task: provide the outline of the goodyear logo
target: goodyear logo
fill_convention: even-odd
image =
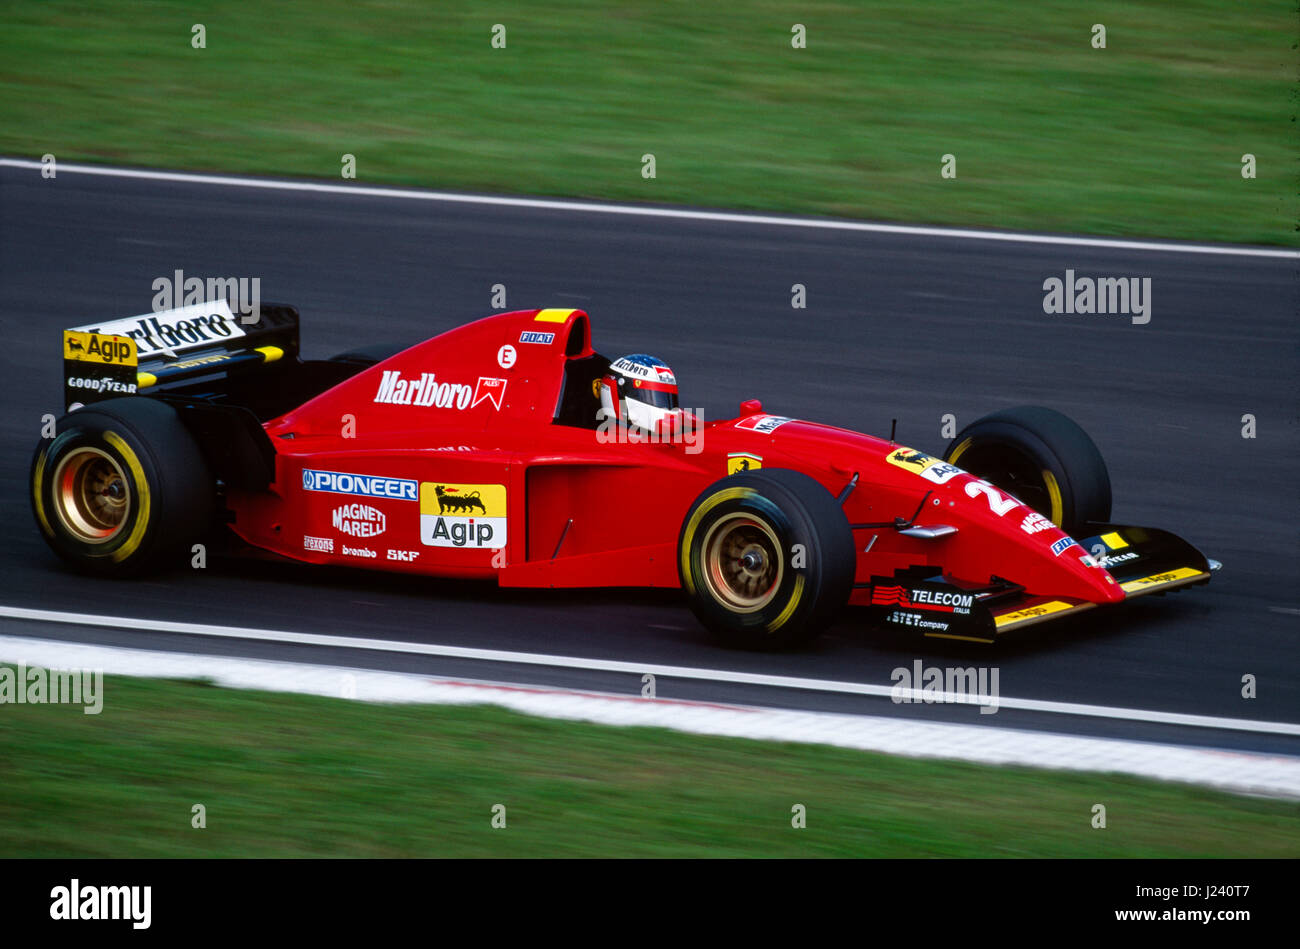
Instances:
[[[134,367],[138,365],[135,342],[127,337],[75,331],[63,331],[64,360],[97,362],[103,364]]]
[[[420,526],[421,542],[427,546],[481,549],[499,549],[507,544],[507,503],[505,486],[500,484],[468,484],[437,482],[422,482],[420,486]]]

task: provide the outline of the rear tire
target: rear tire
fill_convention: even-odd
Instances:
[[[855,570],[855,548],[851,531],[842,509],[825,487],[803,473],[782,469],[763,469],[722,478],[700,494],[687,513],[679,537],[679,576],[694,614],[724,645],[757,650],[785,649],[812,640],[831,622],[850,596]]]
[[[1041,407],[1028,406],[1002,410],[986,416],[963,428],[946,448],[944,459],[1008,492],[1071,534],[1089,522],[1109,522],[1112,501],[1111,486],[1106,464],[1095,444],[1079,425],[1058,411]]]
[[[215,483],[193,437],[170,406],[145,396],[101,401],[61,417],[56,424],[56,436],[37,445],[30,474],[31,500],[38,527],[49,546],[73,567],[88,573],[125,577],[189,557],[189,545],[210,531],[215,507]]]

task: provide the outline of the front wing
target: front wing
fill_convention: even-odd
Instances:
[[[897,570],[892,577],[875,576],[858,586],[869,589],[871,621],[889,627],[905,628],[928,638],[991,643],[1040,623],[1066,618],[1098,607],[1098,603],[1033,590],[1028,578],[1004,579],[995,575],[984,581],[973,581],[944,574],[942,567],[926,566]],[[1108,571],[1125,594],[1125,602],[1140,596],[1165,593],[1208,582],[1218,563],[1207,559],[1197,548],[1173,534],[1153,528],[1107,524],[1091,524],[1092,535],[1078,541],[1101,568]]]

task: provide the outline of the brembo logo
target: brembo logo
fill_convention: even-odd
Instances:
[[[371,537],[381,535],[386,530],[386,517],[383,512],[371,506],[354,502],[335,509],[332,515],[333,528],[354,537]]]
[[[303,490],[415,501],[418,497],[417,481],[403,479],[304,469],[303,474]]]

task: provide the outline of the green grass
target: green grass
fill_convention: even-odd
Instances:
[[[198,683],[109,677],[105,682],[103,714],[90,717],[74,706],[0,705],[0,857],[343,856],[533,857],[830,856],[932,857],[1039,856],[1118,857],[1187,856],[1300,856],[1300,806],[1130,778],[906,759],[825,747],[694,736],[657,729],[623,729],[529,717],[492,707],[386,706],[302,696],[220,689]],[[494,830],[489,822],[494,804],[506,805],[507,828]],[[191,828],[191,807],[198,802],[206,807],[207,828]],[[1092,807],[1106,805],[1108,828],[1091,829]],[[807,829],[791,828],[792,805],[806,806]]]
[[[312,4],[194,3],[43,0],[0,10],[0,153],[213,170],[338,178],[342,154],[355,154],[359,181],[833,214],[917,222],[1295,244],[1300,160],[1296,146],[1296,3],[1288,0],[1241,4],[1228,0],[1104,0],[1094,3],[922,0],[705,3],[670,0],[544,4],[506,0],[487,5],[433,5],[405,0],[313,0]],[[791,24],[807,26],[808,48],[791,49]],[[1257,156],[1258,179],[1240,177],[1242,154]],[[940,157],[956,155],[958,178],[940,178]],[[1089,45],[1094,22],[1107,26],[1107,49]],[[195,22],[207,27],[207,49],[189,45]],[[489,46],[494,23],[507,27],[507,48]],[[644,153],[656,155],[657,179],[640,176]]]

